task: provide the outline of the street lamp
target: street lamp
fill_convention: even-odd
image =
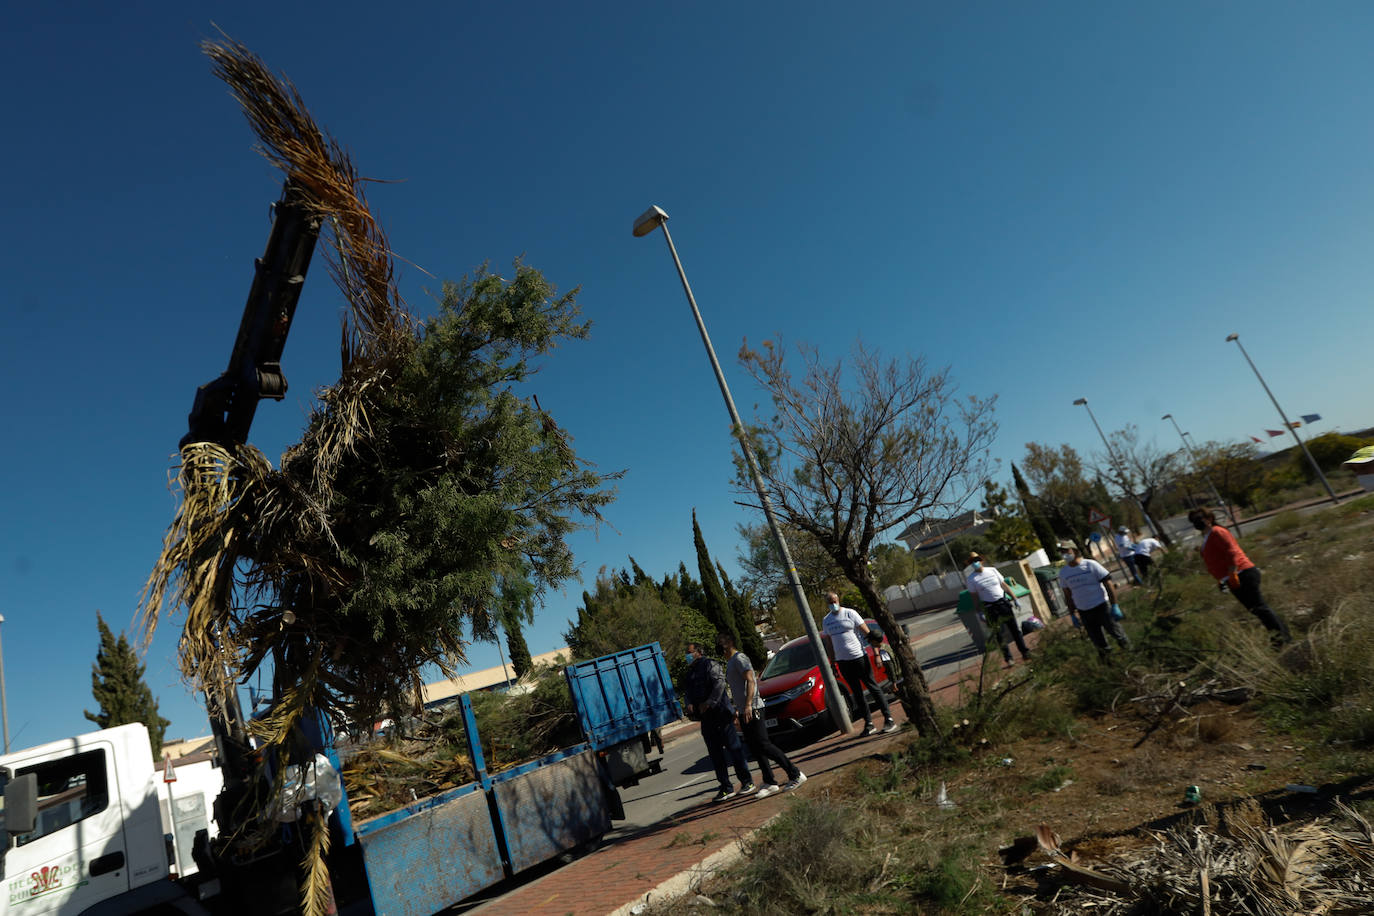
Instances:
[[[5,691],[3,660],[3,648],[0,644],[0,722],[3,728],[3,745],[5,754],[9,754],[9,737],[7,707],[7,701]],[[4,621],[4,617],[0,614],[0,626]]]
[[[1222,500],[1218,491],[1210,477],[1202,468],[1192,444],[1188,441],[1187,436],[1178,425],[1172,414],[1165,414],[1160,418],[1171,422],[1192,459],[1195,468],[1204,478],[1210,490],[1216,505],[1225,505],[1237,535],[1242,532],[1232,506]]]
[[[830,701],[826,704],[833,722],[842,734],[847,735],[853,727],[831,666],[824,662],[828,657],[823,645],[786,541],[775,516],[754,455],[685,273],[667,227],[668,214],[658,206],[652,206],[634,222],[633,233],[635,237],[644,237],[658,228],[662,230],[730,416],[733,430],[741,447],[751,478],[783,564],[809,640],[816,654],[823,684]]]
[[[1293,437],[1321,482],[1333,502],[1339,502],[1337,497],[1324,474],[1311,455],[1302,439],[1291,424],[1257,368],[1240,342],[1238,333],[1232,333],[1225,338],[1229,342],[1235,342],[1258,379],[1280,416],[1284,427]]]
[[[1116,454],[1097,421],[1090,407],[1086,398],[1078,398],[1072,403],[1077,406],[1084,406],[1088,413],[1107,451],[1110,460],[1120,476],[1123,489],[1131,500],[1136,502],[1145,520],[1155,537],[1159,537],[1159,529],[1139,498],[1130,488],[1128,482],[1124,464],[1117,459]]]

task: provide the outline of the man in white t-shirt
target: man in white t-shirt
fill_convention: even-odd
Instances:
[[[1118,556],[1122,562],[1127,568],[1132,579],[1137,586],[1143,584],[1136,565],[1136,554],[1134,542],[1126,526],[1120,526],[1117,530],[1114,540]]]
[[[1074,545],[1064,545],[1061,549],[1065,564],[1060,570],[1059,580],[1069,609],[1078,612],[1088,636],[1104,659],[1110,651],[1104,633],[1110,633],[1123,649],[1130,649],[1130,642],[1117,616],[1120,612],[1116,602],[1116,592],[1107,569],[1095,560],[1082,558]]]
[[[1030,654],[1015,616],[1015,606],[1009,592],[1009,584],[996,568],[985,564],[981,556],[975,552],[967,558],[971,571],[966,579],[966,586],[975,603],[981,607],[992,637],[1001,649],[1006,664],[1011,665],[1013,660],[1005,631],[1010,629],[1010,637],[1016,644],[1024,660],[1030,660]]]
[[[883,692],[876,683],[859,634],[868,635],[870,630],[862,616],[852,609],[840,606],[838,594],[830,591],[827,596],[829,611],[822,620],[822,631],[831,638],[832,650],[842,677],[847,683],[861,713],[865,725],[863,736],[873,735],[875,731],[869,706],[865,696],[866,690],[871,691],[885,717],[884,733],[895,732],[898,728]]]
[[[1157,539],[1150,536],[1134,542],[1135,562],[1141,578],[1148,579],[1154,563],[1152,555],[1155,551],[1164,552],[1164,545]]]

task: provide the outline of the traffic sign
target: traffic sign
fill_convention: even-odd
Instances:
[[[1089,519],[1090,523],[1100,526],[1105,531],[1109,531],[1111,522],[1108,515],[1095,507],[1090,510]]]
[[[172,759],[169,754],[164,753],[163,766],[163,781],[169,784],[176,781],[177,778],[173,764]]]
[[[1096,543],[1102,540],[1102,533],[1094,531],[1090,533],[1089,538],[1092,542]]]

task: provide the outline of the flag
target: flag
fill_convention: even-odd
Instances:
[[[1310,424],[1320,420],[1322,416],[1315,414],[1300,415],[1302,421]]]
[[[1302,423],[1301,419],[1296,421],[1291,421],[1287,424],[1291,428],[1296,428],[1301,427]]]
[[[1275,437],[1284,435],[1284,430],[1278,430],[1266,429],[1267,434],[1271,437]]]
[[[1256,443],[1263,444],[1263,440],[1257,437],[1251,436],[1252,441]]]

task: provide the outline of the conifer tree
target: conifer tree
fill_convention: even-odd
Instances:
[[[523,633],[521,625],[517,619],[507,626],[506,632],[507,646],[512,667],[516,678],[520,678],[533,667],[533,660]]]
[[[136,653],[123,633],[116,639],[98,611],[96,614],[101,644],[92,671],[92,694],[100,708],[99,713],[84,712],[85,717],[103,729],[133,723],[143,723],[148,729],[153,757],[160,757],[163,738],[170,721],[158,716],[158,703],[144,680],[145,666],[139,663]]]
[[[732,611],[741,640],[738,646],[749,658],[756,671],[761,671],[768,661],[767,650],[755,624],[754,608],[751,593],[737,591],[723,567],[717,562],[714,567],[720,578],[728,605]]]
[[[1038,541],[1052,562],[1058,559],[1058,540],[1050,523],[1038,509],[1035,499],[1019,469],[1013,462],[1011,466],[1014,484]]]
[[[737,646],[744,648],[735,614],[717,576],[693,509],[692,516],[693,533],[702,587],[705,593],[705,600],[699,609],[708,620],[722,633],[730,635]]]

